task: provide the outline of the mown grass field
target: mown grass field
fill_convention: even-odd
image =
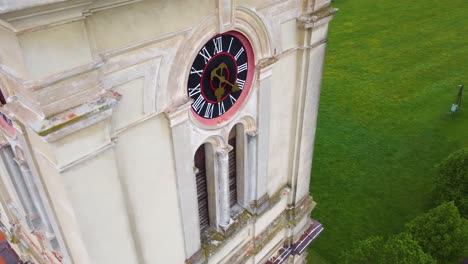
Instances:
[[[431,192],[437,170],[435,165],[450,153],[463,147],[468,147],[468,0],[441,1],[437,0],[392,1],[384,0],[336,0],[332,5],[341,10],[330,24],[321,96],[312,174],[311,191],[318,205],[311,215],[323,223],[325,229],[318,240],[312,244],[309,255],[309,263],[337,263],[339,254],[353,242],[374,235],[388,236],[402,231],[405,222],[433,207]],[[453,116],[448,113],[455,98],[459,82],[465,82],[464,110]]]

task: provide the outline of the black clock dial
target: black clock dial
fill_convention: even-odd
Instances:
[[[213,119],[223,115],[236,105],[244,90],[249,71],[248,50],[251,47],[245,47],[241,40],[233,34],[226,33],[215,37],[209,40],[199,51],[191,67],[189,75],[187,91],[189,97],[193,99],[192,109],[195,114],[204,119]]]

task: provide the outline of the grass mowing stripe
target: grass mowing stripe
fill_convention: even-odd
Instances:
[[[324,224],[325,230],[312,246],[309,261],[336,263],[338,255],[354,241],[373,235],[387,236],[400,232],[405,222],[432,207],[431,190],[436,171],[435,164],[452,152],[468,145],[468,108],[454,116],[447,114],[455,98],[458,83],[464,81],[468,88],[468,8],[466,0],[441,1],[431,0],[395,1],[375,0],[337,0],[332,5],[341,9],[331,24],[324,72],[314,155],[311,190],[318,205],[312,215]],[[468,105],[468,96],[465,95],[464,105]]]

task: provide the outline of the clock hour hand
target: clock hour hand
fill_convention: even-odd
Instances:
[[[215,91],[215,95],[217,99],[218,102],[220,102],[224,94],[225,90],[223,86],[225,85],[223,84],[229,84],[227,85],[231,86],[233,92],[236,92],[240,90],[237,84],[233,84],[227,80],[226,79],[224,75],[223,76],[224,69],[227,69],[227,65],[225,63],[221,63],[220,65],[211,71],[210,77],[211,81],[215,78],[219,79],[219,84]],[[217,73],[220,72],[220,74]]]

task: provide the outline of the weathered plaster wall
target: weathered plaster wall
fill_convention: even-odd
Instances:
[[[88,264],[93,263],[90,258],[89,253],[87,250],[77,214],[76,210],[73,205],[70,199],[70,195],[65,185],[63,177],[52,162],[44,155],[36,151],[36,159],[40,170],[42,174],[44,183],[47,187],[48,194],[51,198],[51,205],[54,211],[62,233],[64,233],[65,241],[70,258],[64,261],[72,263],[79,263]]]
[[[49,28],[42,30],[29,32],[19,35],[19,41],[23,51],[24,60],[29,73],[30,77],[36,79],[86,64],[91,62],[92,58],[86,31],[84,25],[84,20],[75,22]]]
[[[288,177],[291,172],[291,165],[290,167],[294,131],[293,127],[295,118],[295,106],[297,91],[297,65],[298,61],[296,52],[291,52],[279,60],[275,65],[273,69],[273,77],[271,89],[271,107],[270,134],[268,182],[268,192],[271,196],[282,186],[286,183]]]
[[[123,187],[120,180],[116,166],[115,154],[112,148],[87,161],[62,173],[64,184],[76,214],[77,222],[85,242],[85,246],[91,259],[91,263],[138,263],[137,253],[133,241],[128,218],[128,212],[126,207],[125,198],[122,191]]]
[[[128,201],[134,228],[134,235],[142,253],[141,260],[145,263],[183,263],[185,258],[182,235],[182,231],[175,178],[175,165],[173,159],[172,141],[167,119],[162,115],[157,115],[118,135],[117,144],[115,149],[119,172]]]
[[[13,70],[21,76],[24,76],[25,72],[21,48],[19,44],[17,36],[12,32],[4,27],[0,25],[0,39],[1,43],[0,54],[0,64],[7,65]]]
[[[185,0],[167,0],[161,1],[151,0],[97,12],[90,17],[90,30],[95,37],[96,46],[99,53],[113,50],[171,33],[190,28],[198,24],[206,17],[215,13],[216,6],[216,2],[211,0],[183,1]]]

